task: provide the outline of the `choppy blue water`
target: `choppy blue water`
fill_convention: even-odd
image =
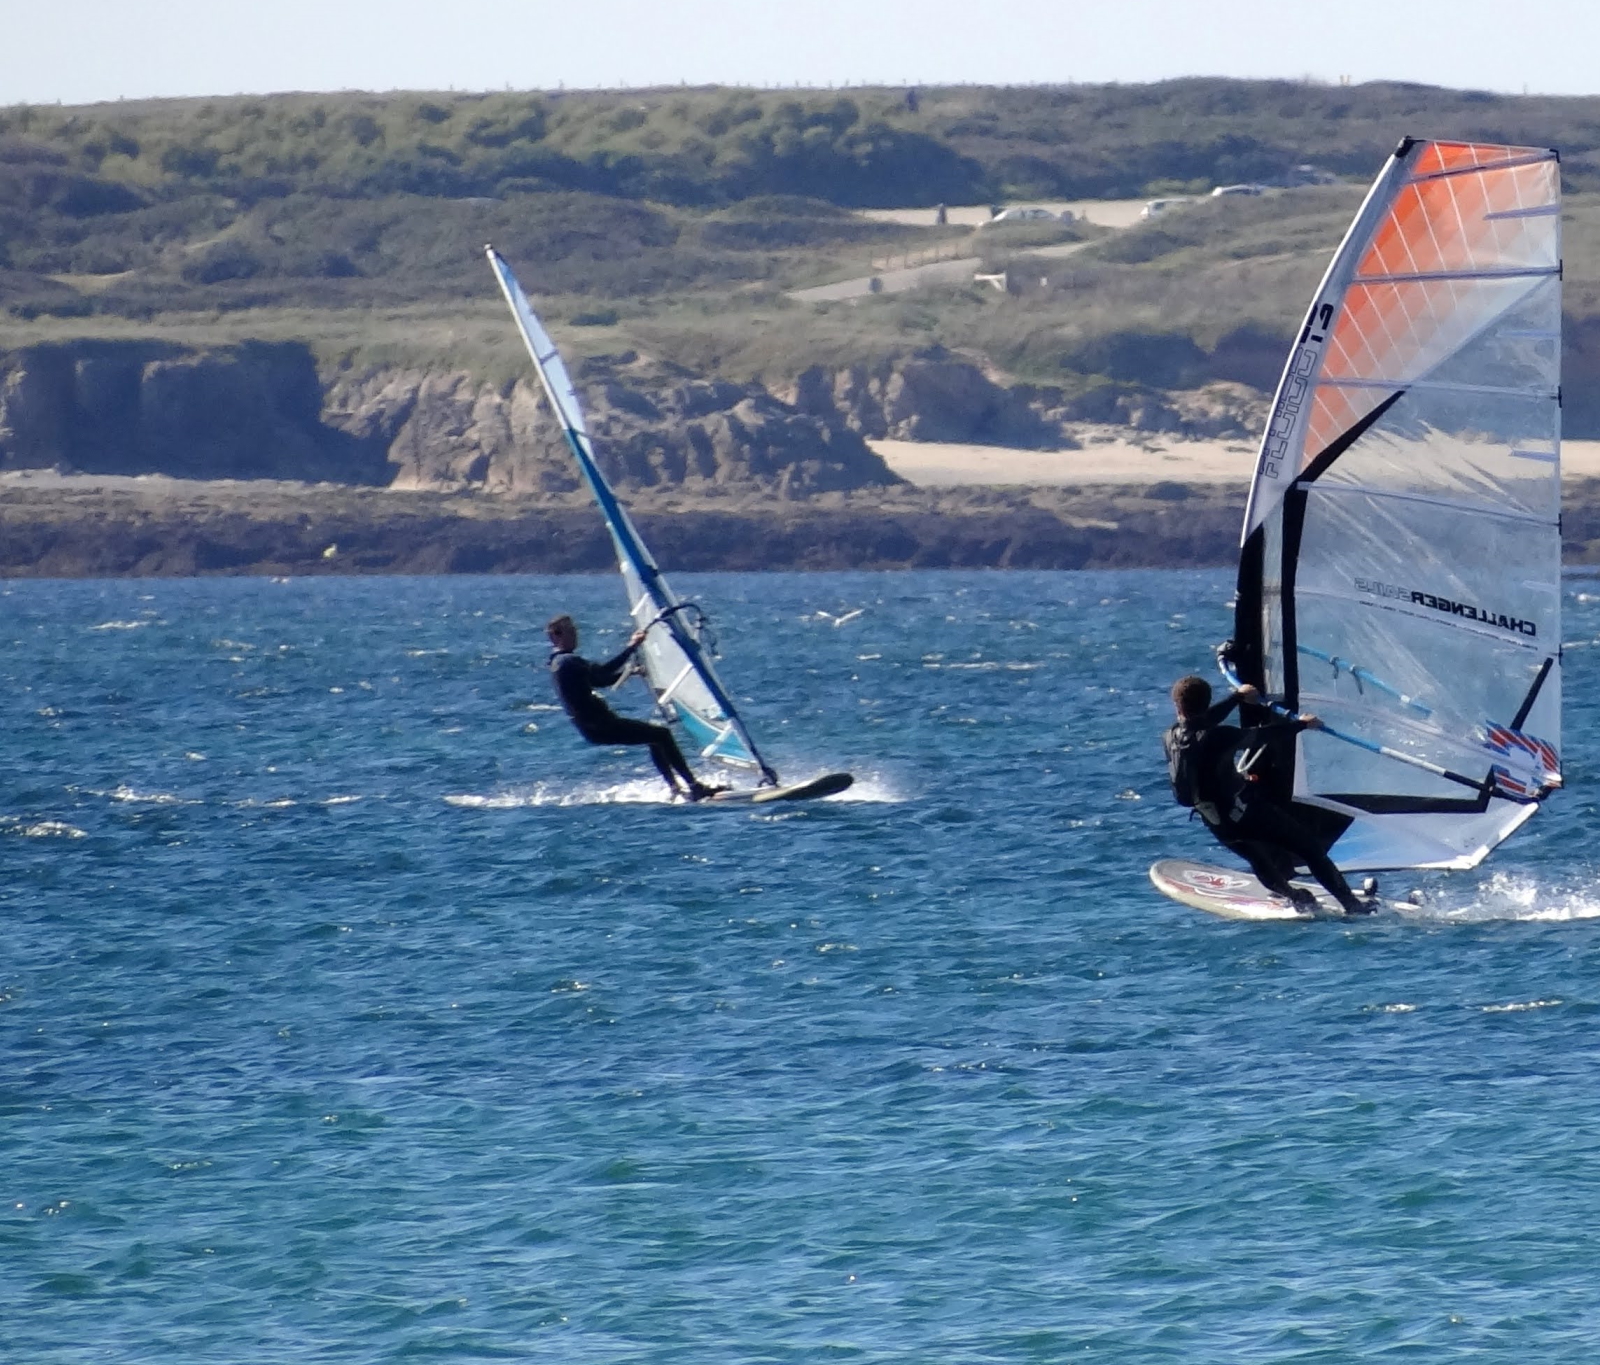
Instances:
[[[0,1356],[9,1361],[1111,1362],[1592,1361],[1600,1350],[1600,855],[1594,846],[1600,601],[1568,582],[1568,788],[1481,873],[1435,880],[1423,923],[1228,925],[1160,899],[1145,880],[1153,858],[1209,848],[1167,798],[1157,742],[1172,677],[1202,667],[1228,626],[1224,574],[759,575],[685,580],[715,611],[729,679],[786,776],[854,767],[854,799],[772,811],[667,807],[641,754],[584,747],[550,707],[539,623],[571,609],[593,654],[620,640],[620,591],[609,578],[20,583],[0,591]]]

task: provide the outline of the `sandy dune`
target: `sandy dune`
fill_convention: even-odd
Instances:
[[[896,473],[918,487],[997,486],[1145,485],[1164,481],[1212,485],[1247,484],[1255,464],[1256,444],[1243,441],[1192,441],[1161,438],[1130,440],[1120,428],[1085,431],[1084,449],[1064,451],[1023,450],[989,446],[884,440],[868,442]],[[1562,446],[1563,475],[1568,479],[1600,478],[1600,441],[1567,441]]]

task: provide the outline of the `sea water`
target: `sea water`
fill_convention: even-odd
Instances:
[[[620,591],[609,577],[14,583],[0,591],[0,1357],[7,1361],[1106,1362],[1592,1361],[1600,1351],[1600,854],[1595,841],[1600,587],[1566,584],[1567,790],[1478,872],[1425,879],[1426,913],[1406,922],[1230,925],[1160,898],[1145,873],[1161,855],[1222,856],[1169,799],[1158,743],[1173,677],[1208,665],[1229,624],[1226,574],[950,574],[685,577],[717,622],[726,679],[786,779],[849,768],[858,780],[845,799],[774,809],[669,806],[643,752],[585,747],[552,705],[540,625],[559,610],[578,616],[592,658],[623,643]],[[618,702],[644,712],[638,682]]]

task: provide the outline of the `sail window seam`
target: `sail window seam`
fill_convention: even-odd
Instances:
[[[1431,506],[1525,524],[1552,527],[1558,523],[1556,517],[1543,517],[1533,513],[1514,512],[1488,506],[1414,493],[1383,489],[1363,484],[1331,481],[1324,479],[1315,483],[1316,492],[1361,494],[1368,496]]]

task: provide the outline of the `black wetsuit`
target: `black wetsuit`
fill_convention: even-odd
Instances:
[[[1248,728],[1221,724],[1240,699],[1236,693],[1211,707],[1199,722],[1178,722],[1163,739],[1170,759],[1174,737],[1182,725],[1200,733],[1195,808],[1219,842],[1246,860],[1259,881],[1270,891],[1295,901],[1305,897],[1289,884],[1298,864],[1304,864],[1318,881],[1346,910],[1363,911],[1367,908],[1355,896],[1318,837],[1272,795],[1260,773],[1252,770],[1268,761],[1267,750],[1275,740],[1307,728],[1303,720],[1287,718]]]
[[[586,741],[598,745],[648,745],[653,762],[669,787],[677,788],[676,773],[692,792],[699,786],[670,730],[666,726],[619,716],[593,690],[617,683],[637,648],[631,645],[605,663],[594,663],[572,652],[555,652],[550,659],[550,668],[560,699],[575,727]]]

